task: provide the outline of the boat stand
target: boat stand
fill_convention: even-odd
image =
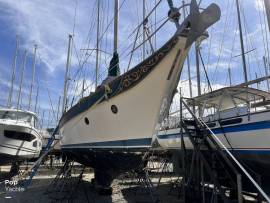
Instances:
[[[0,182],[4,181],[5,180],[10,180],[14,178],[18,180],[19,181],[23,181],[24,179],[23,174],[23,170],[21,170],[20,166],[20,162],[13,162],[11,166],[10,171],[5,173],[2,173],[0,177]],[[27,166],[28,168],[28,164],[27,162]]]
[[[151,170],[151,168],[147,166],[148,161],[152,160],[153,154],[149,154],[151,153],[149,151],[145,153],[142,160],[142,167],[139,167],[142,169],[133,172],[133,178],[131,179],[137,183],[138,187],[136,188],[134,193],[136,197],[138,191],[141,190],[142,192],[146,192],[150,196],[151,200],[152,203],[160,202],[158,197],[155,197],[155,189],[152,181],[150,176]]]
[[[86,198],[87,202],[89,202],[87,191],[83,182],[82,183],[83,174],[85,169],[85,165],[81,170],[80,175],[76,177],[72,176],[72,170],[74,166],[74,162],[69,161],[71,160],[66,160],[63,166],[59,171],[58,173],[45,192],[45,194],[49,195],[49,198],[56,201],[61,201],[66,200],[71,201],[76,198],[76,194],[79,188],[80,184],[82,184]]]

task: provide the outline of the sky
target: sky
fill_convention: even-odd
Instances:
[[[26,49],[28,54],[22,88],[21,108],[27,109],[32,73],[34,45],[37,44],[36,69],[31,110],[34,110],[36,96],[38,92],[37,112],[44,127],[49,127],[55,124],[59,100],[63,93],[64,78],[67,58],[68,37],[71,33],[73,37],[70,72],[68,87],[68,105],[74,104],[82,95],[83,80],[85,89],[84,97],[94,90],[95,76],[95,58],[97,15],[97,0],[0,0],[0,106],[6,107],[12,75],[12,65],[15,52],[16,36],[19,40],[19,46],[12,104],[16,106],[21,75],[23,56]],[[236,15],[236,7],[235,0],[203,0],[200,7],[204,8],[211,3],[219,4],[222,13],[221,20],[209,29],[209,38],[202,42],[201,47],[202,57],[213,89],[229,86],[228,68],[232,69],[232,84],[238,84],[244,81],[239,38],[239,32]],[[265,72],[262,56],[269,56],[269,32],[262,0],[240,0],[241,16],[249,80],[264,76]],[[136,34],[136,28],[142,20],[142,0],[120,0],[118,47],[120,58],[120,67],[122,73],[128,69],[129,56]],[[113,0],[100,0],[100,49],[98,82],[101,83],[105,77],[113,49]],[[151,34],[166,19],[168,8],[167,1],[163,0],[149,19],[147,25]],[[158,31],[151,44],[155,50],[163,45],[174,33],[176,29],[173,23],[169,22]],[[193,96],[197,95],[196,71],[194,50],[192,46],[190,53]],[[187,78],[187,65],[185,64],[181,77],[180,84],[182,90],[189,96]],[[134,52],[130,68],[142,60],[142,46]],[[205,74],[201,63],[202,92],[208,91]],[[158,0],[147,0],[146,13],[150,12]],[[146,43],[146,57],[151,54],[150,44]],[[182,4],[182,0],[173,0],[174,4],[177,8]],[[142,35],[140,30],[137,45],[142,42]],[[266,84],[262,83],[259,88],[266,89]],[[184,14],[181,10],[181,21]]]

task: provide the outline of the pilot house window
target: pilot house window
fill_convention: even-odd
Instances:
[[[19,140],[26,141],[30,142],[35,139],[35,136],[31,134],[23,132],[19,132],[7,130],[4,131],[4,136],[8,138],[13,139]]]

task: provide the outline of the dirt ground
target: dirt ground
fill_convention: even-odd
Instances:
[[[100,196],[91,183],[91,179],[93,178],[93,174],[90,170],[84,173],[82,181],[78,181],[78,178],[75,177],[67,179],[63,179],[60,181],[52,183],[57,173],[57,169],[51,170],[46,168],[42,168],[33,180],[31,186],[29,186],[27,190],[23,192],[19,191],[6,192],[6,188],[8,184],[2,183],[0,186],[0,203],[10,203],[8,202],[17,203],[28,203],[69,202],[80,202],[103,203],[115,202],[119,203],[132,202],[142,203],[153,202],[166,202],[175,203],[173,202],[181,203],[181,199],[179,199],[179,189],[172,183],[176,181],[176,177],[162,177],[161,181],[158,187],[157,186],[159,179],[159,175],[155,178],[151,178],[154,186],[153,188],[149,189],[143,183],[137,179],[120,177],[114,180],[112,184],[113,192],[111,196]],[[11,187],[18,189],[23,182],[19,182],[19,184]],[[79,176],[79,171],[77,171],[75,176]]]

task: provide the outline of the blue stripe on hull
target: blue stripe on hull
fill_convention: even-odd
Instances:
[[[167,134],[161,135],[157,135],[158,139],[172,139],[181,138],[181,137],[180,133],[175,133],[173,134]],[[184,136],[184,137],[188,137],[185,133]]]
[[[260,122],[250,123],[238,125],[225,127],[221,128],[215,128],[210,130],[212,130],[214,134],[220,134],[234,132],[240,132],[256,130],[269,129],[270,129],[270,121],[264,121]],[[180,132],[178,133],[166,134],[162,135],[158,135],[156,136],[160,139],[170,139],[181,138]],[[184,137],[188,137],[185,133],[184,136]]]
[[[62,146],[63,148],[68,147],[75,147],[73,148],[80,147],[86,147],[84,148],[93,147],[117,147],[119,146],[124,147],[128,147],[145,146],[150,146],[151,144],[152,138],[142,138],[140,139],[136,139],[122,140],[112,141],[98,142],[90,143],[74,144],[64,145]]]
[[[235,132],[250,131],[254,130],[269,129],[270,127],[270,121],[260,121],[262,122],[258,122],[243,124],[232,126],[225,127],[221,128],[216,128],[211,130],[216,134],[225,133]]]
[[[232,149],[234,150],[229,149],[232,153],[237,154],[245,154],[252,155],[250,154],[255,155],[270,155],[270,149]]]

